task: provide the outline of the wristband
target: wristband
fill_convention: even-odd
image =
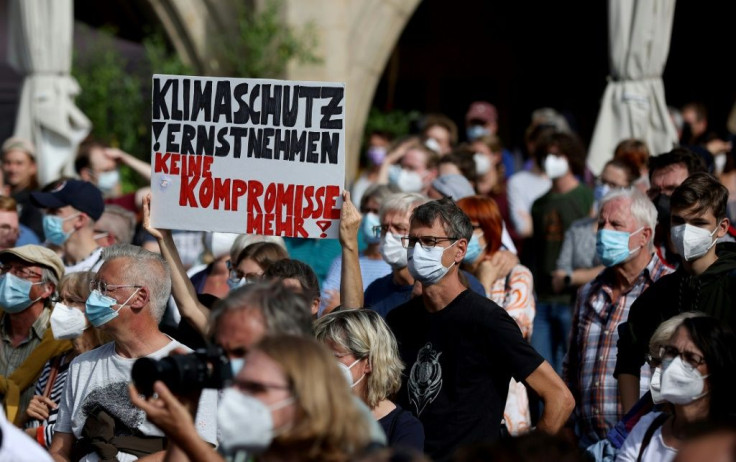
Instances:
[[[36,439],[39,444],[43,447],[46,448],[45,434],[45,426],[41,426],[37,427],[36,432]]]

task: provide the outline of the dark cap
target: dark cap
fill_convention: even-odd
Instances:
[[[104,201],[101,191],[95,186],[89,182],[77,180],[65,180],[49,192],[32,192],[30,196],[32,204],[41,208],[57,209],[66,206],[71,206],[77,210],[86,214],[91,218],[96,221],[100,218],[104,210]]]

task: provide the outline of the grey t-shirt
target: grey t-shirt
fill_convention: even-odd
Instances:
[[[115,344],[112,342],[85,353],[74,359],[70,365],[64,390],[59,406],[59,410],[55,432],[74,433],[75,438],[80,439],[88,413],[96,406],[100,406],[127,426],[149,436],[163,436],[162,432],[146,419],[145,413],[131,403],[128,391],[128,384],[131,380],[131,370],[136,359],[125,358],[115,353]],[[216,427],[217,395],[216,390],[204,390],[201,396],[196,421],[196,425],[199,435],[206,441],[214,445],[216,441],[217,431]],[[146,357],[157,359],[163,358],[176,348],[189,349],[173,339],[169,344]],[[121,452],[117,456],[119,461],[124,462],[136,460],[135,456]],[[97,462],[99,457],[93,452],[80,460],[84,461]]]

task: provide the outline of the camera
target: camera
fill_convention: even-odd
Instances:
[[[192,354],[170,356],[157,360],[150,358],[140,358],[134,363],[131,375],[136,388],[145,396],[153,395],[153,385],[155,381],[160,380],[175,394],[182,394],[207,388],[222,389],[231,382],[233,377],[229,359],[221,347],[211,346],[206,348],[195,350]]]

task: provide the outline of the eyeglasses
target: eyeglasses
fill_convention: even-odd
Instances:
[[[10,273],[17,277],[28,280],[32,278],[42,278],[41,274],[34,272],[20,265],[14,264],[0,264],[0,275],[5,275],[8,273]]]
[[[394,234],[402,235],[408,232],[408,227],[398,225],[388,224],[376,226],[372,228],[375,237],[384,237],[387,233],[391,232]]]
[[[292,388],[288,385],[276,384],[271,383],[259,382],[247,380],[239,380],[235,379],[234,386],[240,390],[252,395],[262,394],[272,389],[277,390],[289,390]]]
[[[102,280],[94,280],[89,282],[89,288],[90,292],[96,290],[100,292],[105,297],[109,292],[113,292],[119,288],[131,287],[136,288],[140,288],[144,287],[140,285],[126,284],[116,284],[118,285],[109,284]]]
[[[663,363],[673,361],[677,356],[681,357],[684,364],[692,369],[694,369],[705,363],[705,358],[699,354],[687,351],[679,351],[676,347],[670,346],[664,346],[660,348],[660,356]]]
[[[401,238],[402,246],[405,248],[413,248],[418,242],[424,249],[432,248],[436,246],[438,242],[451,241],[455,241],[461,238],[457,237],[447,237],[425,236],[404,236]]]
[[[647,354],[646,362],[647,362],[649,366],[653,369],[657,367],[660,367],[662,362],[662,358],[658,356],[654,356],[650,354]]]

